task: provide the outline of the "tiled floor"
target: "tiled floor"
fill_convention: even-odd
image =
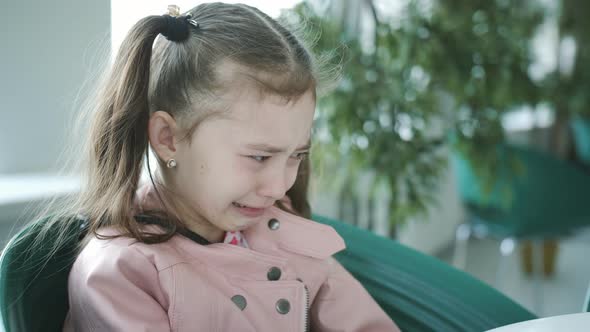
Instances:
[[[550,316],[581,312],[583,304],[590,281],[590,236],[585,235],[572,239],[567,239],[560,242],[558,258],[555,275],[549,278],[544,278],[542,282],[542,289],[543,299],[540,316]],[[467,272],[491,285],[495,285],[496,270],[500,256],[498,248],[499,243],[490,239],[470,239],[468,247],[468,253],[466,267]],[[517,248],[511,256],[507,257],[506,267],[500,290],[518,303],[535,313],[534,298],[532,279],[524,274],[520,267],[520,255]],[[439,258],[450,263],[452,259],[453,250],[449,249],[441,253]]]

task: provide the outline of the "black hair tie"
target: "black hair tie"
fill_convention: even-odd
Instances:
[[[181,42],[186,40],[189,36],[191,27],[197,28],[199,27],[198,23],[194,20],[192,20],[190,15],[182,16],[173,16],[167,14],[163,15],[163,17],[166,22],[164,30],[161,34],[171,41],[177,42]]]

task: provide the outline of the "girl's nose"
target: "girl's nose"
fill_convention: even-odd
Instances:
[[[259,187],[258,194],[261,196],[271,198],[276,201],[282,199],[288,189],[285,180],[284,176],[275,176],[274,178],[270,178],[263,181]]]
[[[273,172],[268,172],[264,177],[260,183],[258,194],[261,196],[272,198],[274,200],[278,200],[282,199],[288,190],[294,183],[297,171],[296,169],[293,170],[289,168],[282,167],[282,168]]]

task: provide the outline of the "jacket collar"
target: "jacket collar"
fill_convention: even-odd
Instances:
[[[244,233],[252,249],[280,249],[315,258],[321,259],[325,259],[346,248],[344,241],[336,231],[330,226],[322,224],[287,212],[282,210],[277,207],[271,207],[267,213],[264,220],[244,231]]]
[[[319,259],[325,259],[346,248],[344,241],[332,227],[289,213],[274,206],[269,208],[264,217],[264,221],[258,223],[243,231],[251,249],[263,252],[283,250]],[[144,211],[161,209],[161,205],[152,184],[149,183],[140,187],[136,193],[132,210],[133,215],[140,214]]]

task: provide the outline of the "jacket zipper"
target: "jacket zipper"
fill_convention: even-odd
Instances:
[[[309,292],[308,287],[304,284],[303,283],[304,289],[304,293],[305,299],[304,304],[305,302],[304,313],[304,332],[309,332]]]

